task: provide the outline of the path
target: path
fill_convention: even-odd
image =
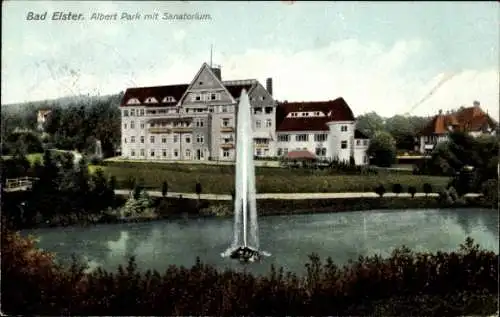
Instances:
[[[344,193],[257,193],[257,199],[281,199],[286,200],[301,199],[328,199],[351,198],[376,198],[380,197],[376,193],[366,192],[348,192]],[[232,200],[232,196],[223,194],[201,194],[201,199],[206,200]],[[193,199],[197,199],[198,195],[194,193],[188,193],[168,192],[167,197],[173,197],[178,198],[181,194],[183,198]],[[382,197],[411,197],[411,195],[407,193],[402,193],[398,195],[391,193],[387,193]],[[129,195],[132,190],[125,190],[121,189],[119,190],[115,190],[115,194],[120,195]],[[153,197],[161,197],[162,193],[158,191],[147,191],[148,194]],[[425,193],[417,193],[414,197],[425,197]],[[477,197],[481,194],[467,194],[466,197]],[[434,193],[427,195],[430,197],[439,197],[438,193]]]

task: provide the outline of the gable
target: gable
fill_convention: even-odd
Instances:
[[[215,75],[207,64],[204,63],[190,84],[188,88],[180,100],[178,104],[184,104],[200,102],[208,102],[212,101],[216,102],[235,103],[236,101],[219,79]],[[218,98],[214,100],[211,98],[211,93],[216,93]],[[202,94],[201,98],[196,97],[200,94]]]
[[[274,100],[273,98],[269,93],[260,83],[261,82],[256,82],[253,89],[249,92],[249,96],[251,101],[251,104],[257,106],[265,106],[274,105]]]

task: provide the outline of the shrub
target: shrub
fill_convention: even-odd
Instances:
[[[415,186],[409,186],[408,188],[408,192],[411,196],[413,199],[414,197],[417,192],[417,190]]]
[[[375,193],[378,194],[381,198],[386,192],[386,191],[385,187],[382,184],[378,185],[375,189]]]
[[[392,189],[393,193],[396,193],[394,194],[399,195],[402,191],[403,189],[401,184],[393,184]]]
[[[426,195],[427,197],[428,195],[428,194],[432,193],[432,188],[431,184],[427,183],[424,183],[423,186],[423,191]]]

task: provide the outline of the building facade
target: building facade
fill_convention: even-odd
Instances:
[[[440,110],[438,114],[432,118],[422,131],[417,135],[417,150],[423,154],[429,154],[435,148],[438,143],[448,140],[448,133],[455,131],[463,131],[474,137],[485,135],[495,135],[498,129],[498,124],[486,113],[482,110],[478,101],[474,101],[472,107],[464,107],[454,112],[450,112],[445,114]]]
[[[353,158],[356,165],[368,165],[367,151],[369,144],[368,138],[356,129],[355,118],[350,108],[342,97],[332,101],[318,102],[279,103],[277,110],[277,156],[285,156],[294,151],[308,151],[315,157],[321,159],[335,159],[348,162]]]
[[[356,164],[366,164],[367,138],[355,130],[355,120],[351,110],[342,98],[333,101],[310,103],[277,103],[273,98],[272,78],[268,78],[265,87],[255,79],[223,81],[220,67],[210,67],[205,62],[189,84],[134,88],[127,89],[120,104],[122,121],[121,152],[123,158],[145,160],[210,160],[235,161],[237,107],[242,89],[246,90],[250,100],[253,130],[254,154],[258,157],[268,157],[285,156],[289,150],[305,149],[320,158],[329,157],[348,161],[351,156],[355,158]]]

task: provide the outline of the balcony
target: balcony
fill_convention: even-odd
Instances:
[[[253,146],[255,146],[255,148],[269,148],[269,143],[257,143]]]
[[[234,132],[234,127],[226,127],[222,126],[220,131],[223,132]]]
[[[232,143],[223,143],[220,145],[222,149],[232,149],[234,148],[234,144]]]
[[[149,133],[170,133],[172,128],[170,127],[152,127],[148,129]]]
[[[174,127],[170,129],[173,131],[171,132],[176,133],[191,133],[193,131],[193,127]]]

